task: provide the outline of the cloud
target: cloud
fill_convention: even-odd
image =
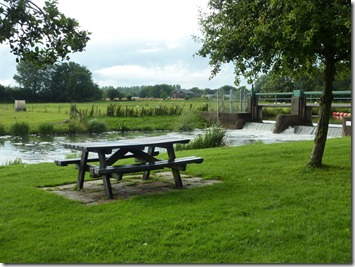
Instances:
[[[1,60],[0,69],[0,84],[6,86],[14,86],[17,84],[16,83],[13,79],[13,77],[16,73],[16,65],[15,63],[16,57],[10,53],[10,49],[7,45],[1,44],[0,45],[0,56]]]
[[[199,35],[198,22],[198,10],[200,6],[204,10],[209,0],[131,0],[127,1],[109,0],[91,1],[83,0],[59,0],[58,4],[59,10],[69,17],[75,18],[80,24],[82,29],[92,32],[91,38],[84,52],[71,54],[70,60],[87,67],[93,74],[93,80],[100,86],[127,86],[157,84],[163,83],[172,84],[178,84],[187,89],[194,87],[205,88],[219,88],[224,85],[233,85],[234,81],[233,67],[229,64],[225,65],[217,76],[209,81],[210,69],[207,59],[193,56],[199,49],[201,45],[196,43],[192,40],[192,35]],[[2,60],[0,67],[0,84],[8,84],[16,73],[15,57],[10,54],[10,49],[0,44],[0,56]],[[35,0],[38,5],[43,6],[44,0]],[[16,85],[12,79],[11,85]]]
[[[92,32],[92,42],[97,43],[102,43],[119,41],[121,42],[137,40],[175,40],[181,37],[194,33],[197,29],[197,8],[206,6],[207,0],[148,0],[131,0],[127,1],[107,0],[101,0],[99,5],[97,1],[77,0],[63,0],[59,1],[59,9],[68,16],[79,18],[80,24],[82,28]],[[85,17],[85,13],[91,15]]]
[[[118,65],[97,70],[93,73],[96,79],[106,86],[126,86],[141,85],[170,84],[178,84],[187,89],[198,86],[200,84],[205,85],[200,89],[207,88],[215,88],[217,84],[227,77],[232,70],[230,65],[222,69],[221,76],[211,81],[208,80],[210,73],[210,69],[207,67],[203,69],[191,69],[189,65],[183,62],[178,62],[173,64],[145,66],[137,65]],[[229,84],[234,84],[231,80]],[[222,83],[219,87],[223,85]]]

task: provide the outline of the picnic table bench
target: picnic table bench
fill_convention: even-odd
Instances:
[[[85,173],[89,172],[92,178],[102,176],[105,191],[108,198],[113,198],[112,189],[110,179],[113,178],[122,179],[123,174],[140,172],[144,172],[142,179],[149,179],[150,171],[159,169],[170,168],[172,171],[176,188],[182,188],[183,185],[180,174],[180,170],[186,170],[187,164],[203,162],[203,158],[194,156],[179,158],[175,156],[174,144],[181,143],[181,144],[188,143],[191,139],[181,138],[175,138],[163,136],[145,138],[121,140],[114,142],[76,143],[63,144],[67,148],[81,151],[81,157],[77,159],[72,159],[56,160],[55,164],[59,166],[67,166],[70,164],[74,164],[78,170],[77,187],[79,189],[83,188]],[[157,148],[162,148],[167,149],[168,159],[158,159],[156,156],[160,155],[159,151],[154,150]],[[132,164],[117,165],[121,159],[135,158],[136,162]],[[89,158],[89,153],[95,153],[96,157]],[[98,165],[88,164],[96,161]]]

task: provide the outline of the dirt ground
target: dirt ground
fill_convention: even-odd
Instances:
[[[115,201],[139,195],[152,194],[160,194],[172,190],[181,190],[174,188],[174,180],[171,172],[162,172],[151,174],[149,180],[142,180],[140,175],[136,175],[124,176],[122,180],[118,181],[114,179],[111,179],[112,189],[114,195],[114,199],[107,199],[106,195],[104,191],[102,179],[87,181],[84,182],[84,188],[81,190],[76,190],[76,183],[62,185],[51,187],[44,187],[41,189],[46,190],[72,200],[78,201],[86,205],[93,205]],[[219,183],[222,181],[216,180],[204,180],[199,177],[191,177],[182,174],[181,177],[184,185],[182,190],[202,186],[211,185],[215,183]]]

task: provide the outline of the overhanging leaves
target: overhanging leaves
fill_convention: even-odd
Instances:
[[[69,59],[68,54],[74,52],[83,51],[89,38],[90,33],[79,29],[79,23],[74,19],[66,17],[64,14],[60,13],[57,7],[57,0],[46,1],[43,10],[30,0],[0,0],[0,43],[8,42],[13,54],[17,55],[17,62],[22,59],[29,63],[35,64],[38,66],[43,66],[54,63],[59,59]]]
[[[239,75],[252,78],[261,72],[266,72],[272,69],[285,75],[295,75],[299,73],[312,72],[319,62],[331,57],[334,61],[343,61],[350,62],[351,30],[351,2],[344,0],[303,0],[299,1],[283,0],[210,0],[208,13],[200,12],[199,20],[202,38],[195,37],[196,41],[202,43],[202,47],[196,54],[203,57],[209,57],[209,62],[212,68],[211,77],[217,75],[223,63],[234,62],[237,79]]]

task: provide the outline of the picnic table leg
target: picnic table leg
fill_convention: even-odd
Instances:
[[[178,169],[172,168],[172,172],[174,179],[175,183],[175,187],[178,188],[183,188],[183,185],[181,177],[180,172]],[[176,158],[173,146],[172,144],[171,146],[167,147],[168,157],[169,155],[169,160],[174,160]]]
[[[79,170],[77,184],[77,188],[82,190],[84,181],[85,175],[85,169],[87,162],[89,152],[82,152],[80,164],[79,162]]]
[[[110,175],[103,175],[103,179],[104,189],[108,198],[111,199],[113,199],[113,195],[112,190],[110,179]]]
[[[110,179],[111,178],[110,174],[107,174],[102,176],[103,180],[104,189],[107,197],[110,199],[113,199],[113,195],[112,190]],[[107,164],[105,155],[102,151],[101,153],[98,153],[99,157],[100,167],[105,168],[107,167]]]
[[[147,172],[144,172],[142,179],[144,180],[148,180],[149,179],[150,171],[145,171]],[[146,152],[150,155],[153,155],[154,153],[155,147],[151,147],[151,145],[148,149],[148,152]]]

